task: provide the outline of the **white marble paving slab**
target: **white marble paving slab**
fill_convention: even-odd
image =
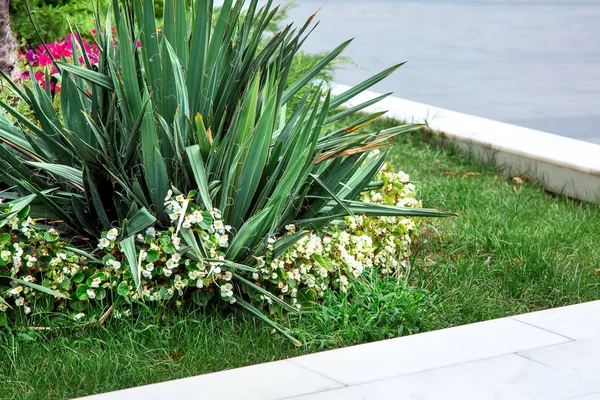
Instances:
[[[241,368],[188,378],[86,397],[85,399],[94,400],[162,400],[179,399],[242,400],[272,400],[338,388],[343,385],[287,361],[278,361],[270,363]]]
[[[586,303],[535,312],[511,317],[517,320],[566,336],[573,339],[583,339],[595,336],[600,334],[600,301],[596,301]]]
[[[561,400],[597,392],[600,384],[580,377],[562,372],[516,355],[507,355],[399,377],[303,396],[295,397],[294,400],[401,400],[405,399],[422,400],[454,399],[459,400],[518,400],[522,399]]]
[[[354,385],[379,379],[462,363],[570,341],[564,337],[506,318],[495,320],[362,345],[304,356],[290,359],[291,362],[304,366],[323,375],[348,385]]]
[[[583,377],[589,380],[593,380],[600,383],[600,336],[592,338],[528,351],[518,353],[525,357],[556,369]]]

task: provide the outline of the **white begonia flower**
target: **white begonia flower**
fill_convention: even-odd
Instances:
[[[37,262],[37,258],[28,254],[29,255],[26,255],[27,262],[26,264],[28,268],[30,268],[34,267],[36,262]]]
[[[221,286],[221,296],[224,297],[229,297],[233,296],[233,285],[229,283],[226,284]]]
[[[6,312],[8,308],[9,307],[2,302],[0,302],[0,312]]]
[[[180,248],[181,240],[179,237],[174,236],[173,238],[172,236],[172,242],[176,250]]]
[[[182,194],[178,194],[180,195],[177,195],[175,199],[176,199],[177,202],[183,202],[185,200],[185,196]]]
[[[230,281],[231,280],[233,275],[230,271],[226,271],[225,274],[225,279],[226,281]]]
[[[9,294],[14,295],[12,296],[16,296],[18,295],[23,291],[23,287],[21,286],[17,286],[9,290]]]
[[[196,283],[196,287],[198,288],[202,288],[204,287],[204,283],[203,279],[198,279],[198,281]]]
[[[211,216],[215,219],[220,219],[222,218],[222,214],[221,211],[215,208],[214,209],[210,211]]]
[[[222,221],[220,220],[216,220],[213,225],[215,229],[219,231],[223,231],[224,229],[224,225]]]
[[[27,282],[33,282],[34,278],[30,275],[28,275],[24,277],[23,280]]]
[[[25,314],[30,314],[31,312],[31,307],[27,306],[24,306],[24,310]]]
[[[191,214],[197,222],[201,222],[203,220],[203,216],[201,211],[200,210],[196,210]]]
[[[173,191],[170,189],[169,189],[166,196],[164,200],[166,204],[171,198],[173,194]]]
[[[118,261],[111,259],[107,261],[107,264],[113,268],[113,270],[117,271],[118,270],[121,268],[121,263]]]
[[[177,253],[173,253],[171,257],[172,260],[176,262],[179,262],[181,259],[181,254]]]
[[[285,226],[285,229],[290,232],[295,232],[296,230],[296,228],[294,224],[289,224]]]
[[[101,238],[99,242],[98,247],[99,249],[103,249],[109,246],[110,244],[109,240],[105,238]]]
[[[150,227],[146,229],[145,234],[148,235],[155,235],[156,233],[155,229],[154,227]]]
[[[198,271],[191,271],[188,273],[188,277],[193,280],[197,279],[200,275],[200,272]]]
[[[258,280],[259,278],[259,274],[257,272],[253,272],[252,274],[252,278],[255,280]]]
[[[111,228],[107,233],[106,238],[111,241],[115,241],[117,239],[118,231],[116,228]]]
[[[230,305],[231,304],[237,303],[235,302],[237,301],[235,297],[232,297],[229,301]]]
[[[144,242],[145,240],[144,236],[142,234],[138,234],[137,233],[136,238],[139,242]]]
[[[154,263],[148,263],[147,265],[146,263],[145,270],[150,271],[150,272],[154,270]]]
[[[80,320],[85,317],[85,313],[82,312],[74,315],[73,314],[73,319],[77,321]]]
[[[18,217],[14,216],[16,217],[12,217],[9,221],[10,226],[11,224],[11,228],[12,230],[16,230],[18,229],[18,225],[19,221]]]
[[[87,289],[86,292],[89,298],[90,299],[94,299],[96,296],[96,292],[92,289]]]
[[[15,305],[18,307],[20,307],[24,305],[24,303],[25,299],[22,297],[18,297],[15,301]]]
[[[163,268],[163,273],[166,277],[170,277],[171,276],[173,272],[169,269],[167,268]]]
[[[151,279],[152,277],[152,272],[145,269],[141,271],[141,273],[143,277],[147,279]]]
[[[0,259],[1,257],[3,261],[8,261],[12,255],[12,253],[11,252],[7,250],[3,250],[0,254]]]
[[[172,259],[170,259],[166,262],[166,266],[170,271],[178,266],[177,262]]]
[[[175,221],[179,218],[179,214],[177,213],[173,213],[169,214],[169,217],[171,221]]]
[[[220,247],[227,247],[229,243],[228,241],[228,237],[227,235],[223,235],[218,238],[218,243]]]
[[[100,285],[102,281],[101,278],[97,277],[95,278],[94,278],[90,286],[93,288],[98,288]]]

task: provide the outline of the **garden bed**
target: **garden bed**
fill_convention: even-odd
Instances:
[[[298,348],[258,320],[240,316],[225,316],[216,310],[205,314],[169,311],[168,315],[142,315],[129,319],[108,319],[106,324],[51,331],[22,331],[12,336],[0,334],[0,374],[3,384],[3,398],[67,398],[120,389],[264,362],[334,348],[597,299],[600,295],[599,282],[600,249],[597,245],[597,234],[600,230],[600,207],[549,194],[523,177],[516,179],[500,176],[492,166],[473,162],[427,141],[417,134],[399,138],[389,157],[394,169],[405,171],[413,178],[425,206],[456,212],[459,216],[451,219],[427,220],[415,241],[409,269],[399,280],[374,274],[355,283],[346,294],[327,294],[322,304],[306,310],[298,316],[281,316],[275,321],[288,328],[305,346]]]

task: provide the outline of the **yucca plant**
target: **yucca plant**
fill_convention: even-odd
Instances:
[[[383,99],[385,95],[348,109],[340,109],[345,103],[395,71],[400,65],[392,66],[335,98],[315,77],[349,45],[349,41],[340,45],[294,82],[287,82],[292,63],[311,27],[311,19],[298,29],[288,26],[275,35],[264,34],[277,12],[270,1],[259,10],[257,0],[249,2],[226,0],[217,16],[211,0],[195,0],[189,9],[185,0],[164,2],[164,27],[157,31],[153,0],[135,0],[119,3],[115,0],[103,26],[97,16],[97,42],[100,52],[98,65],[93,67],[82,50],[82,43],[73,42],[74,65],[55,59],[55,66],[61,73],[60,111],[54,110],[52,93],[31,80],[31,87],[22,88],[7,80],[15,95],[30,106],[38,122],[27,119],[9,104],[1,103],[7,114],[0,116],[0,180],[5,187],[2,224],[27,207],[31,216],[62,223],[56,227],[69,236],[97,239],[100,233],[118,224],[129,237],[151,225],[164,226],[170,222],[163,205],[168,190],[184,193],[197,190],[197,203],[207,210],[219,209],[232,229],[227,260],[250,266],[264,251],[268,239],[283,231],[285,225],[294,223],[299,231],[276,242],[275,254],[283,252],[310,229],[320,228],[347,215],[447,216],[435,210],[384,206],[356,201],[360,193],[379,185],[371,181],[386,159],[386,151],[370,157],[370,151],[387,146],[395,136],[422,128],[417,123],[377,132],[368,130],[368,125],[383,114],[360,116],[350,125],[334,128],[340,121]],[[193,258],[207,257],[200,238],[182,228],[181,234]],[[84,56],[83,63],[78,62],[77,54]],[[112,20],[117,34],[113,39]]]

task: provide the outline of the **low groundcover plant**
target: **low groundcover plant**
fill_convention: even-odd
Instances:
[[[22,293],[44,292],[57,298],[51,305],[81,314],[87,301],[103,301],[106,308],[123,301],[139,302],[176,299],[187,289],[194,287],[193,299],[201,304],[213,297],[232,303],[272,324],[256,306],[269,302],[295,312],[299,294],[310,301],[331,284],[343,290],[348,278],[359,276],[366,265],[387,272],[398,270],[395,260],[407,250],[408,217],[447,216],[435,210],[414,207],[414,201],[402,198],[401,177],[377,176],[385,167],[386,151],[380,152],[397,135],[422,128],[417,124],[403,125],[380,131],[369,131],[367,127],[384,113],[365,116],[357,113],[385,96],[343,110],[341,106],[398,69],[396,65],[335,97],[316,78],[350,43],[340,45],[292,83],[288,79],[293,61],[306,37],[312,18],[298,30],[288,26],[273,36],[265,33],[277,11],[269,0],[260,10],[256,2],[226,0],[217,15],[211,1],[197,0],[188,8],[184,0],[165,2],[162,30],[157,30],[154,2],[138,0],[113,4],[112,13],[103,21],[97,12],[93,59],[77,30],[71,34],[70,62],[51,56],[61,100],[54,108],[55,93],[32,78],[23,88],[7,79],[12,94],[35,114],[31,119],[7,102],[0,101],[5,113],[0,118],[0,183],[4,199],[0,224],[6,231],[6,259],[35,266],[42,275],[6,276],[13,283],[9,292],[17,307],[32,307]],[[54,248],[47,238],[65,237],[65,251]],[[36,220],[54,228],[37,230],[33,224]],[[24,225],[31,237],[21,240]]]

